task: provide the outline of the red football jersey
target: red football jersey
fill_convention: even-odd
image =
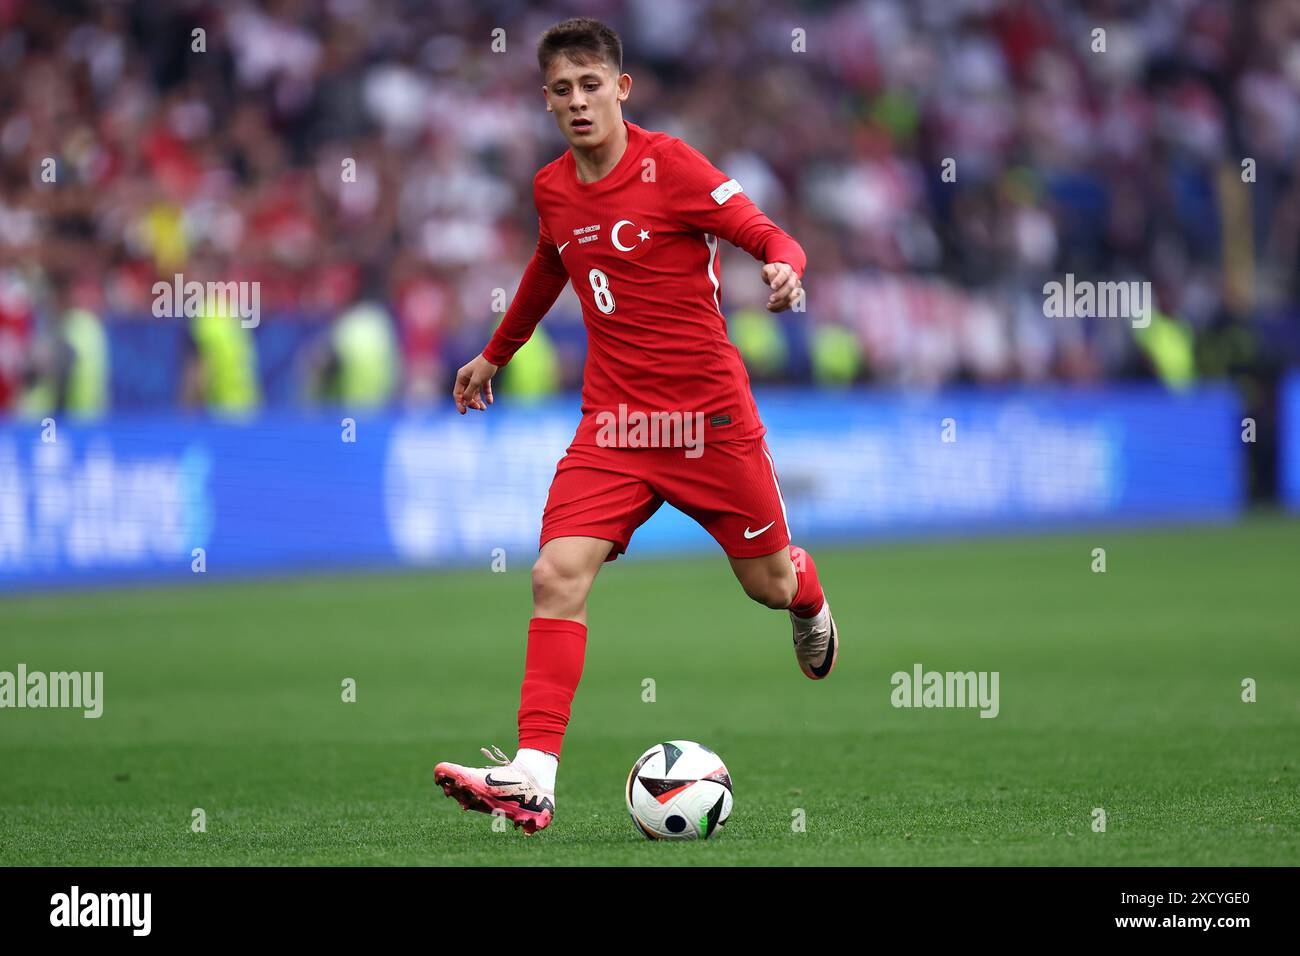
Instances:
[[[752,438],[764,434],[740,354],[727,337],[718,267],[718,238],[727,239],[762,262],[787,262],[802,276],[806,261],[802,248],[757,208],[737,183],[680,139],[626,122],[628,147],[616,167],[596,183],[580,182],[571,151],[545,166],[534,179],[534,197],[539,216],[539,242],[506,316],[482,354],[495,365],[506,365],[570,280],[580,300],[589,339],[582,394],[582,418],[574,443],[595,444],[599,412],[661,412],[704,413],[706,441]]]

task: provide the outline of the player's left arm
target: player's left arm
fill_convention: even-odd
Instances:
[[[744,192],[740,184],[716,168],[702,154],[679,140],[672,154],[668,174],[675,192],[675,204],[684,225],[702,232],[714,234],[736,245],[764,264],[761,271],[763,281],[772,290],[767,305],[768,311],[779,312],[793,305],[802,293],[802,278],[806,265],[806,256],[801,246],[767,217]]]

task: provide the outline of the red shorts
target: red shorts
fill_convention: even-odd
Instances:
[[[790,537],[783,503],[771,455],[763,438],[707,442],[700,457],[688,458],[683,448],[623,448],[573,444],[558,464],[545,507],[539,547],[555,537],[590,536],[615,543],[606,561],[625,551],[633,532],[667,502],[695,520],[716,539],[730,558],[754,558],[777,552],[789,544]]]

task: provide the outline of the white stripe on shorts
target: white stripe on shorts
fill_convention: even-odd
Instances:
[[[769,464],[777,494],[781,507],[783,521],[785,525],[787,537],[791,536],[785,505],[775,470],[774,461],[764,443],[763,452],[769,463]]]

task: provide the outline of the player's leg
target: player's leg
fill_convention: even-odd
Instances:
[[[550,538],[542,548],[532,570],[533,617],[538,618],[572,621],[586,626],[586,601],[597,572],[615,547],[615,542],[595,537],[573,535]]]
[[[771,608],[788,610],[791,618],[796,659],[802,672],[811,679],[822,679],[829,675],[838,657],[838,635],[811,556],[805,549],[792,545],[773,554],[756,558],[729,558],[733,571],[746,593],[754,600]]]
[[[772,554],[751,558],[728,557],[733,572],[745,592],[751,599],[772,609],[789,609],[799,586],[790,554],[791,549],[787,546]]]
[[[530,619],[518,718],[518,749],[515,762],[525,767],[547,790],[553,790],[563,739],[570,717],[572,702],[582,675],[587,638],[586,615],[587,597],[599,569],[616,545],[614,541],[588,536],[560,536],[546,541],[532,570],[533,615]]]
[[[490,812],[500,810],[529,834],[548,825],[553,817],[555,778],[571,705],[582,672],[587,638],[586,598],[602,563],[625,550],[633,531],[663,503],[644,481],[630,471],[636,459],[618,456],[617,450],[572,447],[557,468],[543,518],[540,552],[532,571],[533,615],[529,622],[524,677],[518,714],[519,747],[513,761],[498,749],[482,751],[498,765],[482,769],[441,762],[435,769],[435,782],[466,809]]]
[[[549,825],[553,816],[555,779],[563,736],[569,720],[572,701],[583,670],[586,642],[586,600],[599,568],[615,546],[615,542],[587,536],[561,536],[546,541],[532,570],[533,616],[529,622],[525,669],[518,714],[519,746],[513,761],[498,749],[481,751],[497,766],[477,768],[442,762],[435,769],[435,782],[467,810],[500,811],[530,834]]]
[[[633,532],[663,503],[637,471],[638,458],[625,450],[573,445],[558,465],[543,516],[540,553],[532,571],[533,615],[530,621],[519,720],[519,750],[516,759],[544,782],[553,781],[585,655],[587,595],[602,564],[625,550]]]
[[[811,557],[804,549],[791,546],[784,505],[771,455],[762,439],[750,441],[730,441],[710,443],[698,459],[663,459],[673,464],[655,476],[657,490],[671,503],[697,520],[721,544],[744,591],[753,599],[770,608],[789,610],[793,629],[794,647],[799,668],[812,680],[827,677],[836,663],[840,642]]]

